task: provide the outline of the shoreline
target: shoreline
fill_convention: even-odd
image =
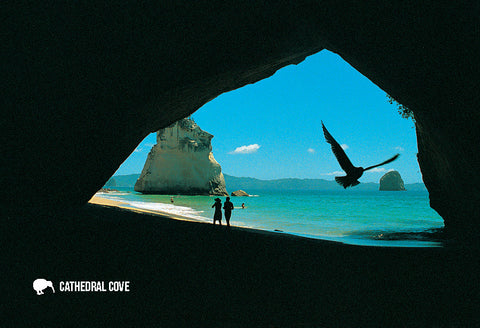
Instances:
[[[425,240],[412,238],[422,233],[401,233],[403,238],[380,240],[369,238],[360,238],[344,236],[338,237],[312,235],[285,231],[277,229],[264,229],[246,226],[240,226],[232,224],[232,227],[237,228],[276,234],[280,234],[297,237],[330,242],[334,242],[346,245],[372,247],[412,248],[433,248],[444,247],[443,240],[439,239]],[[212,221],[201,220],[158,210],[152,210],[135,207],[124,202],[102,197],[102,194],[95,194],[89,201],[89,203],[104,206],[120,208],[134,212],[155,215],[163,218],[207,224],[212,224]],[[401,235],[397,233],[392,233],[392,235]]]
[[[128,203],[123,202],[109,199],[105,198],[100,195],[95,194],[87,203],[98,205],[110,207],[116,207],[138,213],[144,213],[149,214],[156,215],[160,217],[167,218],[184,221],[205,223],[205,222],[191,218],[160,211],[155,211],[146,209],[142,209],[132,206],[128,205]]]
[[[209,226],[213,226],[212,222],[208,222],[178,215],[176,215],[166,212],[142,209],[131,206],[123,202],[104,198],[98,195],[94,195],[89,201],[89,204],[101,206],[106,208],[119,209],[143,215],[143,214],[152,215],[162,219],[195,223]],[[233,225],[227,228],[226,224],[222,224],[222,226],[215,225],[215,227],[237,230],[244,230],[249,232],[270,235],[282,235],[288,238],[296,238],[314,240],[321,242],[343,244],[341,245],[361,246],[359,245],[349,244],[343,243],[340,241],[317,238],[298,234],[290,233],[278,230],[274,231],[253,228]]]

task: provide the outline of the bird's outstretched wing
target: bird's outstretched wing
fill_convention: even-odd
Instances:
[[[400,155],[401,154],[396,154],[396,155],[389,159],[379,164],[365,168],[364,171],[366,171],[374,168],[380,166],[387,164],[397,159]]]
[[[324,134],[325,137],[327,142],[331,144],[331,147],[334,154],[343,170],[348,174],[354,170],[354,166],[353,165],[342,148],[338,143],[327,130],[322,121],[322,126]]]

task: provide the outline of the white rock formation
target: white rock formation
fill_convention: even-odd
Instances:
[[[213,156],[211,143],[212,135],[204,131],[192,120],[187,118],[179,121],[164,129],[157,131],[157,144],[151,149],[141,174],[135,185],[134,190],[144,193],[167,194],[202,195],[228,195],[226,190],[224,177],[221,171],[221,167]]]

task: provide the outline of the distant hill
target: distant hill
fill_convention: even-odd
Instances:
[[[248,192],[253,190],[257,191],[266,190],[326,190],[341,190],[344,189],[333,180],[315,179],[304,179],[292,178],[269,180],[262,180],[254,178],[244,177],[236,177],[224,174],[227,190],[230,192],[235,191],[240,189]],[[116,187],[129,188],[133,188],[140,174],[131,174],[129,175],[117,175],[113,177]],[[375,191],[379,190],[379,183],[362,183],[353,189],[360,191]],[[427,191],[423,183],[415,183],[413,184],[406,184],[404,188],[408,191]]]
[[[270,180],[262,180],[254,178],[240,177],[236,177],[224,174],[227,188],[230,191],[234,191],[240,189],[247,191],[250,190],[340,190],[344,189],[334,181],[330,181],[322,179],[306,179],[290,178]],[[359,185],[356,189],[367,191],[378,190],[379,186],[378,184],[370,183],[366,183]]]
[[[405,184],[405,189],[411,191],[428,191],[423,183],[414,183],[412,184]]]
[[[116,187],[116,181],[114,177],[111,177],[105,184],[103,188],[109,188]]]
[[[105,187],[113,187],[108,185],[112,179],[114,182],[114,187],[129,188],[130,188],[131,186],[132,190],[136,182],[140,175],[141,174],[132,174],[128,175],[116,175],[109,179],[106,184]]]
[[[324,191],[333,190],[341,190],[344,189],[333,180],[315,179],[305,179],[291,178],[271,180],[262,180],[254,178],[244,177],[236,177],[224,174],[227,188],[230,192],[241,189],[246,191],[253,190],[326,190]],[[379,183],[362,183],[353,189],[360,191],[375,191],[379,190]],[[427,191],[423,183],[416,183],[414,184],[406,184],[405,186],[406,190],[415,191]]]

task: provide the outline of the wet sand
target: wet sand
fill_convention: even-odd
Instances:
[[[2,247],[4,312],[0,319],[0,326],[145,327],[472,327],[480,325],[480,301],[479,252],[468,247],[452,246],[441,248],[391,248],[354,246],[270,232],[171,219],[167,216],[153,215],[104,205],[88,204],[78,210],[46,217],[26,218],[8,218],[0,222]],[[58,288],[59,281],[92,281],[130,281],[130,292],[61,292]],[[52,280],[57,289],[54,295],[47,289],[44,295],[37,296],[31,283],[38,278]]]
[[[185,217],[178,215],[174,215],[170,213],[163,212],[144,209],[135,208],[130,206],[126,203],[109,199],[96,195],[94,195],[89,201],[90,204],[103,205],[101,206],[115,207],[124,209],[139,213],[151,214],[160,216],[160,217],[179,220],[185,221],[200,222],[191,218]]]

